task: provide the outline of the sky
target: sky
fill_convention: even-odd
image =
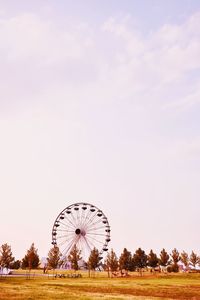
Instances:
[[[196,0],[118,0],[88,0],[82,1],[28,0],[0,0],[0,203],[1,207],[0,222],[0,244],[7,243],[11,246],[14,256],[21,259],[33,241],[41,257],[46,256],[51,246],[51,232],[55,219],[65,207],[78,202],[88,202],[100,208],[107,217],[111,227],[111,242],[109,246],[119,255],[125,246],[131,253],[141,246],[147,253],[152,249],[159,254],[163,247],[169,252],[174,248],[191,253],[192,249],[200,255],[199,217],[200,205],[200,70],[200,2]]]

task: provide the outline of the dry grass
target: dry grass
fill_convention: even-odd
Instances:
[[[60,278],[54,279],[51,277],[32,277],[29,279],[21,277],[12,277],[0,278],[0,299],[5,300],[55,300],[65,299],[88,300],[93,299],[98,300],[102,299],[109,300],[114,299],[121,300],[134,299],[138,300],[153,299],[181,299],[200,300],[200,274],[186,274],[146,276],[140,277],[135,274],[127,278],[107,278],[105,273],[98,273],[92,278],[88,278],[86,272],[82,278]]]

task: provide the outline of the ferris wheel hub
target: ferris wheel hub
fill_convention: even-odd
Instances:
[[[81,234],[81,231],[78,227],[75,231],[75,232],[77,235]]]

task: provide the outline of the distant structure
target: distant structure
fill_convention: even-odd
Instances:
[[[10,275],[12,273],[11,270],[11,269],[5,267],[1,267],[0,265],[0,275]]]
[[[94,248],[98,249],[101,260],[103,257],[103,253],[108,250],[108,244],[110,241],[110,233],[111,229],[107,218],[104,213],[100,209],[93,205],[85,202],[79,202],[71,205],[65,208],[57,217],[53,225],[52,234],[52,244],[59,247],[62,254],[63,258],[65,258],[67,265],[67,259],[72,249],[76,246],[77,250],[81,250],[81,256],[83,261],[87,261],[88,258],[91,252]]]

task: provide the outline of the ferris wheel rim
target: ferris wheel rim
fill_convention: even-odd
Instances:
[[[78,245],[82,250],[84,246],[84,252],[88,247],[87,251],[92,250],[92,248],[97,248],[99,251],[99,255],[103,256],[104,251],[108,251],[108,244],[110,241],[110,226],[107,218],[101,209],[94,205],[90,203],[86,202],[77,202],[70,205],[66,207],[59,213],[54,222],[52,230],[52,243],[54,246],[58,246],[58,239],[63,239],[60,245],[69,244],[61,251],[65,251],[64,255],[66,256],[74,245]],[[61,224],[63,227],[68,225],[71,230],[71,237],[69,229],[65,235],[57,237],[58,228]],[[82,207],[82,212],[81,217],[78,212],[80,207]],[[89,211],[85,217],[84,211],[89,208]],[[66,215],[71,215],[73,220],[69,220]],[[79,216],[78,223],[75,217]],[[84,220],[80,219],[84,214]],[[59,230],[64,232],[67,230],[63,229]],[[64,221],[64,220],[69,222],[67,225]],[[73,212],[75,214],[76,211],[77,215],[73,216]],[[96,227],[99,223],[100,227]],[[92,222],[95,220],[94,224]],[[89,227],[92,225],[94,227]]]

